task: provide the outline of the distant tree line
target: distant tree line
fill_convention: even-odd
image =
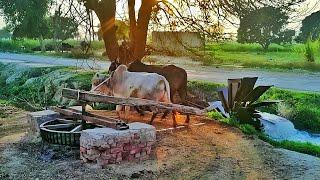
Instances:
[[[12,38],[15,39],[23,38],[50,39],[56,39],[63,40],[76,37],[78,34],[78,24],[73,18],[69,17],[65,17],[60,14],[62,13],[55,12],[54,15],[49,16],[49,7],[53,0],[0,0],[0,9],[4,15],[7,26],[3,31],[12,32]]]
[[[62,4],[71,7],[77,4],[84,9],[85,14],[95,13],[100,21],[100,38],[104,40],[106,49],[106,53],[110,60],[120,61],[126,64],[134,60],[140,60],[144,57],[148,31],[151,24],[154,27],[163,27],[167,26],[169,30],[196,31],[200,32],[205,37],[215,40],[223,39],[225,24],[227,22],[236,25],[234,19],[240,20],[240,26],[238,30],[238,41],[242,43],[259,43],[266,51],[271,43],[288,43],[292,42],[296,31],[286,28],[290,13],[295,11],[296,7],[306,0],[234,0],[226,1],[214,0],[210,1],[196,0],[177,0],[173,2],[162,0],[141,0],[141,7],[136,9],[136,0],[119,1],[117,0],[64,0],[60,1],[54,0],[0,0],[0,11],[4,16],[10,30],[13,38],[20,38],[24,37],[41,39],[50,38],[63,40],[68,38],[72,38],[78,35],[78,24],[73,17],[62,15],[61,11],[57,11],[50,16],[49,9],[53,2]],[[302,23],[301,33],[296,40],[300,42],[306,41],[307,37],[315,38],[319,38],[319,13],[314,13],[306,18]],[[128,50],[131,56],[124,59],[119,60],[119,49],[120,47],[117,41],[124,38],[128,40]],[[124,24],[116,20],[119,3],[126,3],[127,10],[124,11],[126,20]],[[62,10],[67,10],[72,8],[65,8]]]

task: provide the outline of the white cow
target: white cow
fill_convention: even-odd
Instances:
[[[126,69],[128,68],[124,65],[120,65],[108,79],[102,81],[101,77],[98,77],[101,79],[93,81],[92,86],[92,91],[96,91],[108,95],[116,97],[122,97],[126,98],[131,97],[146,99],[160,102],[171,103],[170,96],[170,87],[168,81],[162,76],[158,74],[154,73],[130,72]],[[152,122],[158,112],[155,112],[152,117],[151,122]],[[121,106],[117,106],[117,112],[123,108]],[[101,83],[98,85],[99,82],[103,82]],[[174,124],[175,126],[175,119]]]

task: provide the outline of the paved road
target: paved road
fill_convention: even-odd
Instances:
[[[315,91],[320,92],[320,72],[318,73],[301,71],[287,72],[275,72],[263,70],[250,69],[228,68],[222,68],[208,67],[197,65],[183,64],[178,64],[187,70],[189,79],[194,80],[202,80],[222,83],[226,83],[226,80],[229,78],[250,77],[255,76],[259,77],[258,84],[269,85],[274,85],[280,88],[291,89],[305,91]],[[0,53],[0,63],[18,63],[30,65],[35,66],[47,66],[52,65],[71,66],[75,66],[81,68],[105,69],[109,66],[110,62],[105,62],[90,60],[78,60],[65,58],[51,57],[31,55],[22,54],[4,53]],[[161,57],[163,59],[167,57]]]

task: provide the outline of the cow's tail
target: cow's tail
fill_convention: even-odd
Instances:
[[[171,102],[170,96],[171,98],[170,93],[171,93],[170,90],[170,86],[168,81],[164,78],[164,80],[163,80],[165,84],[165,90],[167,98],[166,97],[167,101],[169,101],[170,104]]]

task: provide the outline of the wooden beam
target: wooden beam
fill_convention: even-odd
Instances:
[[[59,129],[68,128],[72,127],[74,124],[56,124],[54,125],[48,125],[44,126],[45,128],[53,130]]]
[[[84,121],[98,125],[100,125],[108,127],[115,129],[121,130],[122,129],[128,129],[128,127],[123,121],[111,118],[108,119],[106,116],[104,119],[100,119],[100,118],[83,115],[81,113],[73,111],[67,109],[63,109],[56,107],[51,107],[52,110],[59,113],[67,116],[71,116],[75,118],[76,119],[84,120]]]
[[[207,111],[192,107],[182,105],[169,103],[158,102],[150,100],[135,98],[124,98],[109,96],[103,94],[99,94],[94,92],[90,92],[71,89],[64,88],[62,91],[62,96],[66,98],[74,99],[82,101],[91,102],[109,103],[114,104],[120,105],[135,106],[148,106],[153,107],[157,109],[174,110],[182,114],[197,115],[201,116],[205,115]]]
[[[83,125],[79,125],[77,126],[73,129],[69,132],[77,132],[81,131],[83,127],[81,126]]]

